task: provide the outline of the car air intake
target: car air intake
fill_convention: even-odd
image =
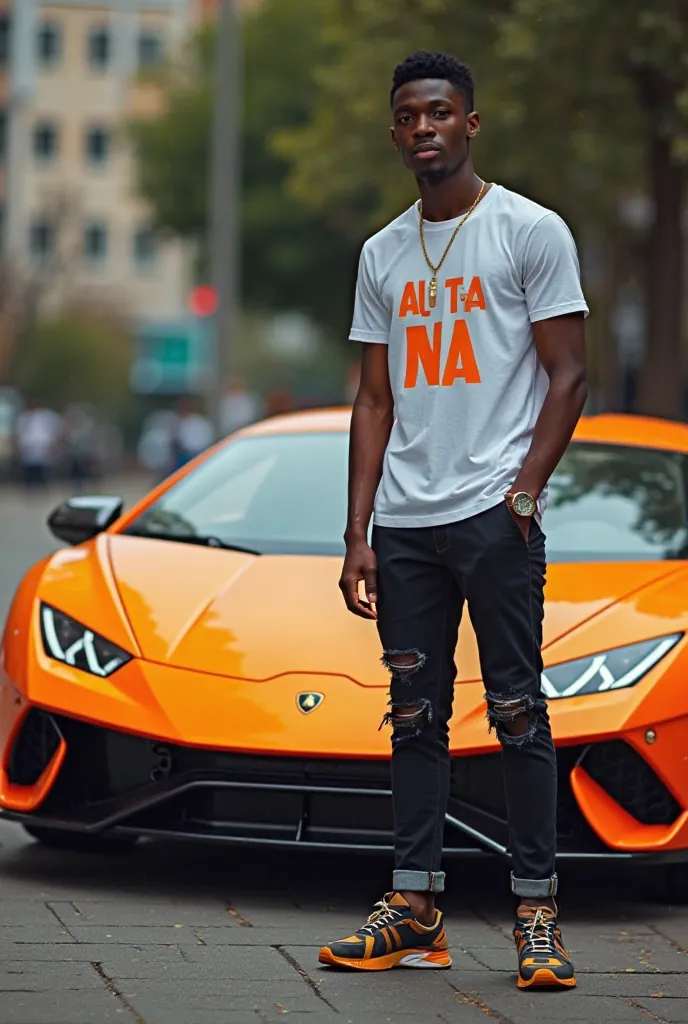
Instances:
[[[9,781],[18,785],[30,786],[36,783],[58,749],[61,737],[53,718],[48,712],[33,707],[26,717],[14,742],[8,768]]]
[[[625,742],[616,740],[590,745],[585,752],[581,763],[586,772],[622,807],[635,819],[644,825],[664,825],[673,823],[682,811],[680,806],[643,757]]]

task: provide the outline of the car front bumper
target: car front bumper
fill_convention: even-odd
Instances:
[[[31,706],[22,716],[9,744],[0,792],[0,813],[6,818],[29,824],[94,834],[129,835],[309,849],[385,852],[392,850],[393,827],[388,759],[265,756],[175,744],[115,730]],[[688,860],[688,837],[682,824],[687,815],[646,760],[623,739],[559,747],[558,859]],[[500,753],[453,757],[450,801],[446,820],[444,846],[447,856],[509,855]],[[591,822],[599,807],[619,833],[620,842],[605,842]],[[623,842],[631,830],[633,843]]]

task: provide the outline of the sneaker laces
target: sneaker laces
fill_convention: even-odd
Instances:
[[[550,953],[556,949],[554,939],[556,920],[554,916],[546,918],[543,912],[542,908],[538,908],[532,920],[525,926],[524,931],[527,953]]]
[[[372,935],[378,929],[392,922],[402,915],[402,911],[389,905],[384,897],[374,905],[377,909],[369,916],[367,924],[362,927],[361,931],[366,932]]]

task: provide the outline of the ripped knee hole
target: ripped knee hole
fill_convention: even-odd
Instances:
[[[420,670],[426,663],[427,657],[424,653],[417,649],[407,649],[405,650],[386,650],[383,655],[382,659],[382,663],[394,677],[401,678],[407,678]]]
[[[490,732],[494,729],[498,738],[503,745],[512,745],[523,746],[532,742],[537,726],[537,719],[546,709],[546,701],[527,695],[504,696],[497,694],[485,693],[487,704],[487,716]]]
[[[420,698],[419,700],[406,702],[398,702],[390,701],[390,711],[386,712],[380,724],[379,731],[385,724],[391,724],[393,729],[393,737],[398,738],[407,738],[418,735],[426,723],[432,722],[434,716],[431,702],[426,698]]]

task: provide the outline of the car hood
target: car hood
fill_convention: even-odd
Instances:
[[[291,673],[341,676],[363,686],[388,686],[387,674],[380,664],[380,647],[374,624],[346,613],[337,585],[342,562],[338,557],[260,556],[111,533],[91,548],[91,557],[100,562],[101,592],[110,589],[123,621],[115,641],[130,633],[142,657],[151,662],[249,680],[266,680]],[[544,639],[544,648],[569,635],[613,605],[673,573],[686,571],[681,563],[641,562],[600,564],[552,564],[548,569]],[[476,640],[467,613],[461,627],[458,651],[459,678],[463,683],[480,678]],[[57,586],[63,595],[52,598],[55,604],[88,622],[94,629],[101,629],[91,608],[65,607],[66,588]],[[61,576],[58,553],[43,579],[45,600]],[[74,598],[88,588],[68,588]],[[74,560],[64,566],[74,578]]]

